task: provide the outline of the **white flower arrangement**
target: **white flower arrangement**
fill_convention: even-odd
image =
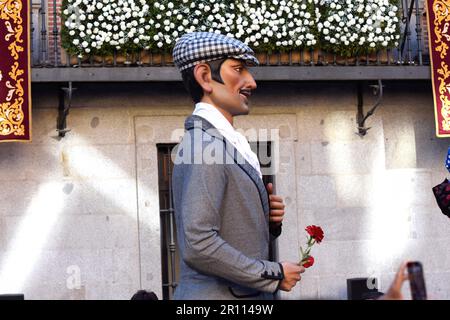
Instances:
[[[71,53],[83,54],[109,52],[115,49],[119,51],[125,49],[150,49],[151,38],[147,31],[150,29],[151,15],[150,7],[145,0],[65,0],[63,4],[63,12],[64,24],[63,35],[63,44]]]
[[[397,1],[387,0],[321,0],[319,8],[324,19],[318,23],[317,27],[320,35],[321,48],[328,51],[339,53],[340,55],[351,56],[378,50],[379,49],[397,47],[400,36]]]
[[[108,54],[115,50],[124,52],[137,51],[145,49],[154,52],[170,52],[177,39],[185,33],[197,31],[215,32],[237,38],[251,46],[256,51],[282,51],[316,47],[342,55],[356,55],[397,46],[400,36],[397,0],[391,0],[159,0],[63,0],[64,27],[62,36],[63,45],[69,52],[81,55],[88,54]]]
[[[248,44],[256,51],[280,51],[304,47],[312,47],[316,45],[317,41],[314,30],[315,22],[310,12],[313,7],[314,1],[282,0],[256,1],[258,0],[240,0],[236,6],[236,30],[234,36]]]
[[[230,36],[234,36],[233,32],[235,23],[234,19],[235,15],[233,13],[234,3],[227,4],[226,1],[212,0],[207,1],[203,0],[192,1],[188,0],[173,1],[169,0],[158,0],[152,1],[154,9],[153,25],[155,34],[153,38],[157,47],[162,51],[166,51],[171,49],[179,37],[188,32],[201,31],[214,32],[224,34]]]

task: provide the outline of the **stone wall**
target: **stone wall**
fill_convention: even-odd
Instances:
[[[154,291],[161,297],[161,280],[156,143],[177,142],[176,129],[182,129],[184,119],[193,109],[180,84],[86,84],[78,84],[68,119],[69,134],[63,139],[56,138],[57,86],[36,84],[33,88],[33,142],[28,144],[0,144],[0,248],[0,292],[24,292],[27,299],[128,299],[140,288]],[[281,294],[284,299],[346,299],[346,278],[372,276],[379,278],[381,290],[386,290],[400,262],[406,259],[417,259],[423,262],[431,297],[450,299],[450,263],[446,244],[450,239],[450,222],[438,209],[430,189],[448,175],[443,165],[449,141],[435,138],[434,115],[430,84],[423,82],[385,83],[383,103],[367,123],[371,128],[364,139],[355,134],[356,92],[354,83],[313,83],[262,83],[254,95],[251,116],[236,118],[236,128],[278,129],[279,170],[276,177],[278,193],[284,196],[287,207],[283,233],[278,242],[280,260],[298,260],[298,246],[304,244],[306,237],[303,229],[310,224],[322,225],[325,232],[325,241],[312,249],[317,263],[304,274],[302,281],[292,293]],[[365,95],[366,111],[374,100],[368,89]],[[406,284],[404,291],[408,298],[410,287]]]

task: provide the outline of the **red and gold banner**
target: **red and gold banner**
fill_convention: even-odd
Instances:
[[[31,86],[30,79],[31,75],[30,70],[30,25],[29,20],[30,4],[30,0],[0,0],[0,142],[9,141],[31,141],[31,94],[30,90]]]
[[[436,135],[439,137],[450,137],[450,55],[448,51],[450,43],[450,0],[427,0],[427,15],[429,35],[429,44],[434,102],[435,107],[436,129]]]

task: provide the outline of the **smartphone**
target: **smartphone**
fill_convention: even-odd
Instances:
[[[409,277],[411,292],[412,300],[426,300],[427,298],[425,283],[423,269],[422,264],[417,261],[412,262],[407,262],[407,269]]]

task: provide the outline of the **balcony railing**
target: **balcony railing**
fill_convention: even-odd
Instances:
[[[255,69],[255,78],[262,80],[318,80],[335,79],[339,80],[352,79],[430,79],[429,67],[428,40],[426,25],[426,19],[422,0],[401,0],[401,36],[398,47],[369,55],[345,58],[322,50],[302,50],[285,53],[258,54],[261,66]],[[179,80],[180,76],[173,66],[170,54],[157,55],[146,51],[124,55],[115,52],[112,56],[90,56],[82,58],[69,54],[61,48],[60,33],[60,6],[58,0],[32,0],[31,17],[31,26],[33,81],[168,81]],[[125,68],[131,68],[134,72],[127,72]]]

